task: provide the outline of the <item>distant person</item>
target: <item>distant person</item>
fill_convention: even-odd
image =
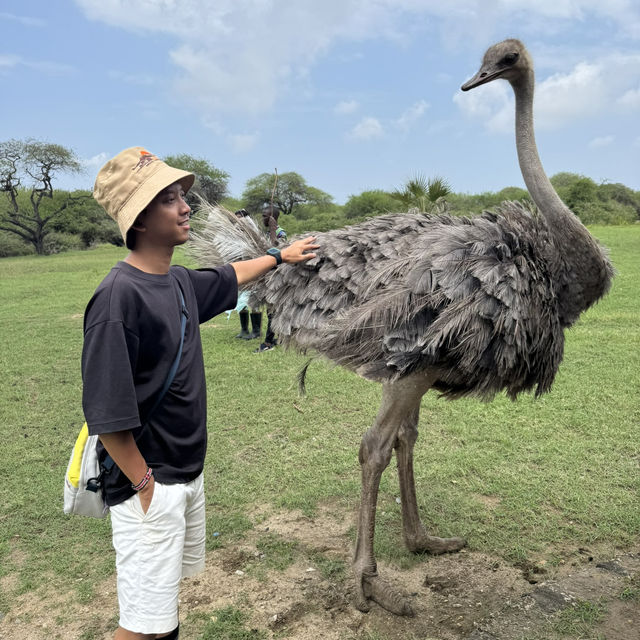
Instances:
[[[263,207],[261,214],[264,226],[267,230],[272,245],[275,246],[287,241],[287,233],[279,226],[278,222],[280,211],[278,207],[272,204],[268,204]]]
[[[258,310],[253,310],[249,311],[249,307],[245,306],[238,313],[240,320],[241,328],[241,332],[234,337],[240,339],[249,340],[259,338],[261,337],[262,311]],[[235,211],[235,216],[239,219],[247,217],[250,215],[246,209],[243,208]],[[251,331],[248,327],[251,320]]]
[[[280,213],[279,208],[271,204],[264,206],[261,213],[264,225],[269,236],[271,244],[276,247],[280,244],[285,243],[287,239],[287,235],[283,228],[279,226],[278,221]],[[267,325],[265,339],[253,353],[260,353],[274,349],[277,344],[277,339],[272,329],[272,316],[267,308]],[[262,314],[259,315],[261,320]]]

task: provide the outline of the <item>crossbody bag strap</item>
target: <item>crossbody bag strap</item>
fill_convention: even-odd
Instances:
[[[145,424],[148,422],[155,411],[160,405],[174,378],[178,368],[182,353],[186,328],[186,324],[189,314],[187,310],[181,285],[177,280],[179,289],[181,306],[181,336],[178,351],[169,371],[159,395],[150,411],[146,416]],[[104,471],[110,472],[114,465],[114,461],[108,453],[101,466]]]
[[[175,359],[170,369],[161,391],[153,406],[147,416],[145,423],[149,421],[152,415],[161,403],[173,380],[177,371],[181,357],[183,348],[186,326],[186,322],[189,315],[185,303],[182,288],[178,282],[181,304],[181,334],[179,348]]]

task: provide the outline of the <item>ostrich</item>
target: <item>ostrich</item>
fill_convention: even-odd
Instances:
[[[503,390],[513,399],[521,392],[534,390],[537,396],[549,390],[563,355],[564,329],[575,323],[579,315],[607,292],[614,271],[605,252],[556,194],[539,161],[533,130],[534,73],[530,55],[519,40],[509,39],[489,47],[478,73],[461,87],[465,91],[499,78],[509,80],[516,99],[516,140],[520,168],[534,204],[507,201],[492,211],[471,218],[421,214],[386,214],[350,227],[317,234],[318,257],[298,265],[282,265],[252,286],[251,305],[266,304],[272,309],[274,327],[283,344],[313,351],[382,385],[382,402],[373,426],[363,434],[359,452],[362,483],[353,566],[357,609],[368,612],[371,600],[397,615],[414,615],[410,604],[379,576],[373,551],[376,505],[380,479],[395,449],[399,476],[404,540],[410,551],[436,554],[459,551],[466,543],[462,538],[439,538],[428,534],[418,514],[412,460],[422,396],[432,388],[449,398],[473,395],[486,400]],[[209,209],[209,225],[193,243],[194,256],[205,266],[262,255],[266,245],[260,234],[232,215],[216,207]]]

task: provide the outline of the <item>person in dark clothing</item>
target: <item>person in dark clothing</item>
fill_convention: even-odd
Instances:
[[[279,226],[278,221],[280,210],[272,204],[264,206],[262,213],[263,223],[267,230],[273,246],[286,242],[287,236],[283,228]],[[264,342],[261,343],[259,347],[254,350],[254,353],[260,353],[271,350],[277,345],[277,339],[272,329],[271,314],[267,308],[267,325]],[[259,315],[261,320],[262,314]]]
[[[260,310],[252,310],[250,311],[247,305],[238,312],[240,320],[241,328],[241,332],[234,337],[241,339],[248,340],[260,338],[261,334],[262,314]],[[236,218],[241,219],[247,217],[250,215],[245,208],[235,211]],[[251,329],[248,327],[251,322]]]
[[[199,324],[236,304],[238,287],[264,274],[277,265],[277,259],[270,255],[213,269],[193,270],[171,265],[174,248],[188,240],[190,208],[183,198],[195,180],[193,174],[172,168],[139,146],[123,150],[99,171],[93,195],[117,223],[130,253],[112,269],[96,290],[85,311],[82,361],[83,409],[90,433],[99,435],[102,459],[108,454],[116,464],[104,482],[105,498],[110,507],[117,570],[120,619],[114,640],[178,638],[178,597],[180,578],[204,569],[205,520],[202,472],[207,442],[205,377]],[[183,299],[187,316],[183,350],[175,376],[159,407],[147,418],[178,350]],[[295,242],[281,251],[282,262],[295,263],[314,258],[312,237]]]

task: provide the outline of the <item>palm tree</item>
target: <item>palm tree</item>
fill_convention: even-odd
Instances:
[[[440,214],[446,212],[448,208],[446,198],[451,192],[451,188],[448,182],[443,178],[437,176],[432,178],[427,179],[423,174],[416,173],[414,177],[409,179],[405,184],[401,190],[397,190],[392,193],[392,196],[404,204],[407,208],[409,212],[427,212]]]

